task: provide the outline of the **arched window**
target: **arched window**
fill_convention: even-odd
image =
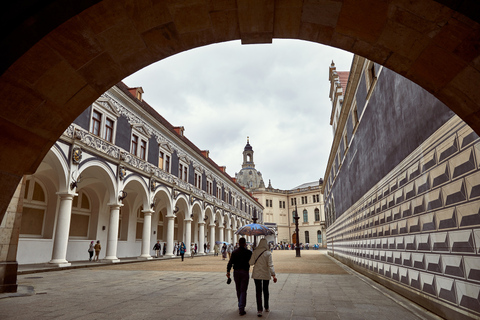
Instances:
[[[320,221],[320,212],[318,208],[317,207],[314,211],[315,215],[315,221],[318,222]]]
[[[26,180],[25,192],[24,196],[23,211],[21,221],[20,233],[22,236],[33,237],[39,237],[43,236],[43,229],[47,204],[45,192],[43,187],[38,180],[32,177],[32,178]]]
[[[308,222],[308,212],[305,208],[303,211],[303,222]]]
[[[69,236],[76,238],[88,238],[89,230],[90,223],[91,211],[90,201],[86,193],[85,194],[82,190],[78,191],[78,196],[74,197],[72,203],[72,210],[70,227]]]
[[[309,235],[309,231],[305,231],[305,243],[310,243]]]
[[[318,230],[317,233],[317,243],[321,244],[322,242],[322,234],[320,230]]]

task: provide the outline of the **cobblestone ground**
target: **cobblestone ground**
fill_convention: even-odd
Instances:
[[[213,319],[257,319],[254,282],[250,281],[247,301],[246,316],[241,317],[238,312],[234,283],[227,285],[225,274],[227,261],[219,257],[208,256],[192,258],[163,260],[93,267],[18,275],[19,296],[13,297],[0,296],[0,320],[25,319]],[[348,271],[325,255],[323,251],[302,251],[302,258],[295,258],[295,251],[274,251],[273,258],[279,281],[270,285],[270,304],[271,312],[262,314],[265,319],[369,319],[437,319],[409,302],[392,296],[381,289],[377,289],[368,281]]]

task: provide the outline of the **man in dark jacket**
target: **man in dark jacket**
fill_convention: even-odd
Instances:
[[[234,250],[229,261],[227,265],[227,272],[226,276],[230,279],[230,271],[233,265],[234,273],[234,279],[236,287],[237,296],[238,300],[239,314],[243,316],[246,314],[245,309],[247,292],[249,280],[249,261],[252,254],[250,250],[246,249],[246,241],[243,237],[239,239],[239,249]]]

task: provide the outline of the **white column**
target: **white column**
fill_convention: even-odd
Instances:
[[[205,230],[205,223],[204,221],[200,221],[198,224],[198,253],[204,255],[205,253],[204,248]]]
[[[228,242],[231,243],[233,242],[232,235],[232,230],[229,225],[226,229],[226,238],[228,239],[224,240]]]
[[[110,213],[108,229],[107,244],[106,251],[106,255],[103,261],[110,262],[117,262],[121,261],[117,257],[118,232],[119,224],[119,214],[120,208],[123,204],[108,204],[110,207]]]
[[[185,242],[186,250],[185,255],[187,256],[191,255],[191,226],[192,220],[193,219],[189,218],[185,220]]]
[[[193,227],[194,225],[193,232],[193,243],[197,244],[197,248],[198,248],[199,240],[199,223],[195,223],[195,220],[193,220]]]
[[[54,241],[52,254],[52,258],[49,262],[50,264],[54,264],[60,267],[65,267],[71,265],[66,259],[66,255],[67,251],[71,216],[72,203],[73,197],[78,194],[61,193],[57,193],[60,198],[60,202]]]
[[[166,216],[167,222],[167,230],[166,243],[167,247],[165,255],[167,257],[174,257],[173,253],[174,243],[174,221],[175,217],[173,216]]]
[[[150,250],[151,242],[151,223],[153,210],[143,210],[144,216],[143,229],[142,236],[142,240],[141,255],[137,258],[140,259],[152,259],[151,255],[149,254]]]
[[[224,241],[224,226],[219,226],[219,241]]]
[[[214,224],[210,224],[210,252],[212,253],[214,252],[215,240],[216,242],[215,233],[215,229],[216,225]]]

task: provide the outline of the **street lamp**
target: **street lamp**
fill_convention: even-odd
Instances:
[[[295,202],[295,214],[294,218],[295,222],[296,243],[296,248],[295,246],[296,253],[296,257],[301,257],[300,251],[299,240],[299,232],[298,221],[299,219],[297,207],[297,206]]]

